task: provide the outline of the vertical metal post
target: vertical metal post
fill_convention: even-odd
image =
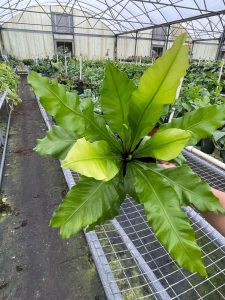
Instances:
[[[83,77],[82,74],[83,64],[82,60],[82,56],[81,54],[79,59],[80,69],[80,78],[79,76],[80,81],[81,81]]]
[[[221,61],[221,63],[220,70],[218,78],[218,82],[217,80],[219,86],[221,78],[223,72],[224,62],[225,62],[223,58]]]
[[[54,54],[57,55],[57,46],[55,40],[54,33],[53,22],[54,24],[53,20],[53,16],[52,13],[51,6],[49,6],[51,19],[51,32],[53,44],[54,50]]]
[[[117,60],[118,56],[117,49],[118,51],[118,35],[115,35],[114,46],[114,60]]]
[[[225,26],[224,26],[222,35],[221,36],[219,40],[219,43],[216,55],[216,58],[214,59],[218,60],[221,59],[221,55],[223,46],[224,45],[225,37]]]
[[[9,115],[7,126],[5,137],[4,146],[1,160],[0,167],[0,188],[1,186],[2,181],[3,177],[3,174],[4,166],[6,155],[8,140],[10,128],[11,116],[12,110],[10,110]]]
[[[151,42],[150,47],[150,53],[149,54],[151,59],[152,57],[152,33],[149,34],[151,35],[150,42]]]
[[[195,44],[195,40],[193,40],[192,43],[192,59],[194,55],[194,47],[196,43]]]
[[[168,45],[170,33],[170,25],[168,25],[167,38],[166,36],[165,46],[165,50],[167,50],[168,49]]]
[[[5,50],[4,42],[2,34],[2,29],[0,26],[0,45],[1,45],[0,49],[0,53],[3,54],[4,54]]]
[[[67,77],[67,55],[65,51],[64,52],[65,58],[64,56],[65,62],[65,74]]]
[[[135,48],[134,57],[136,61],[137,53],[137,43],[138,31],[136,31],[135,42]]]

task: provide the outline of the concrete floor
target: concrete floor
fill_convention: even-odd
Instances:
[[[106,298],[84,237],[83,232],[69,240],[62,240],[59,236],[59,232],[47,226],[53,212],[67,191],[67,187],[59,163],[55,160],[38,156],[33,150],[36,139],[44,136],[46,129],[30,86],[27,84],[26,77],[22,77],[20,87],[20,95],[23,100],[22,104],[18,106],[13,114],[5,171],[2,189],[2,193],[6,198],[13,211],[11,215],[4,218],[0,224],[0,300],[31,300],[35,299],[48,300],[83,300],[94,299],[102,300]]]

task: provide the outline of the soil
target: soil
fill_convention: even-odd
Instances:
[[[44,136],[46,129],[33,94],[25,76],[22,76],[20,86],[20,96],[24,102],[18,106],[12,116],[12,121],[2,189],[2,193],[7,199],[7,204],[11,210],[17,212],[6,216],[0,225],[0,300],[31,300],[35,299],[48,300],[92,300],[97,299],[102,300],[106,299],[104,292],[90,253],[83,232],[68,240],[61,240],[58,230],[53,229],[48,226],[52,214],[67,190],[67,186],[62,173],[59,163],[51,158],[42,158],[32,151],[36,143],[36,139]]]
[[[0,214],[5,214],[3,213],[10,214],[12,211],[11,207],[7,204],[0,202]]]

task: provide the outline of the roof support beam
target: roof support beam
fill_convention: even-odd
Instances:
[[[175,8],[190,9],[190,7],[182,5],[176,4],[180,2],[178,1],[174,3],[174,4],[166,2],[160,1],[161,2],[157,1],[141,0],[133,0],[133,2],[148,3],[149,5],[149,3],[162,6],[166,7],[167,6],[173,7]],[[202,12],[206,12],[206,13],[210,12],[214,12],[209,10],[203,9],[201,9]],[[199,11],[200,9],[198,8],[192,7],[191,9],[195,11]]]
[[[103,4],[103,10],[102,8],[93,3],[88,4],[85,2],[77,0],[67,0],[62,2],[58,0],[52,2],[35,0],[20,1],[4,0],[0,7],[1,12],[0,17],[0,22],[3,24],[13,16],[21,12],[19,19],[19,22],[25,12],[33,12],[33,10],[28,8],[33,6],[32,3],[39,6],[41,10],[34,13],[45,14],[51,19],[51,15],[44,8],[45,5],[58,5],[62,8],[62,13],[67,13],[67,9],[73,10],[74,7],[84,13],[76,18],[82,18],[81,23],[85,22],[89,22],[89,19],[93,19],[97,21],[93,26],[91,21],[89,26],[93,28],[100,20],[113,31],[116,35],[121,36],[127,34],[134,34],[139,31],[176,24],[181,24],[185,22],[189,22],[200,19],[208,18],[208,21],[210,17],[218,15],[221,20],[221,15],[225,16],[225,0],[218,11],[212,11],[212,9],[207,9],[206,2],[204,8],[200,7],[197,0],[195,0],[196,7],[189,7],[189,4],[183,4],[179,1],[171,2],[164,0],[134,0],[130,1],[135,8],[134,10],[126,4],[128,4],[129,0],[120,2],[115,1],[111,5],[109,1],[98,1]],[[221,33],[224,21],[222,19],[222,27],[216,20],[215,24],[210,22],[206,25],[211,28],[207,37],[217,38]],[[165,7],[173,7],[177,12],[176,20],[167,23],[167,14],[162,12]],[[155,23],[149,16],[156,11],[163,18],[160,25]],[[182,19],[183,15],[180,10],[180,9],[191,9],[197,15]],[[202,28],[202,29],[196,30],[195,39],[200,39],[205,36],[200,34],[203,29],[207,32],[207,28]],[[189,23],[187,30],[194,30],[193,25]],[[145,3],[152,4],[152,6],[145,5]],[[26,1],[26,5],[22,4]],[[146,17],[142,20],[142,16]]]
[[[171,25],[175,24],[182,23],[199,19],[203,19],[209,17],[222,14],[225,14],[225,10],[221,10],[221,11],[214,12],[203,14],[196,16],[191,17],[182,19],[169,22],[167,22],[159,24],[152,25],[144,28],[140,28],[136,30],[134,30],[118,33],[119,37],[121,35],[133,33],[140,31],[143,31],[155,28]]]
[[[210,41],[216,41],[220,39],[221,38],[209,38],[207,39],[195,39],[191,41],[194,42],[199,42],[204,41],[202,42],[207,41],[205,42]]]
[[[223,57],[221,57],[222,55],[222,50],[224,45],[225,37],[225,25],[223,31],[223,32],[219,40],[219,43],[216,55],[216,58],[214,59],[219,60]]]

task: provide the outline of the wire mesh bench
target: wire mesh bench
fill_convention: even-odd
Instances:
[[[128,196],[126,200],[122,205],[120,214],[116,221],[97,228],[96,232],[114,276],[116,282],[120,290],[123,299],[225,299],[225,239],[201,217],[198,213],[193,210],[187,211],[191,220],[196,233],[197,240],[202,249],[203,255],[203,259],[209,276],[206,280],[197,274],[193,274],[179,267],[171,258],[165,249],[155,237],[153,231],[146,221],[142,205],[137,204]],[[221,170],[186,151],[185,155],[191,168],[197,173],[213,187],[225,191],[225,175]],[[143,267],[141,257],[147,266]],[[137,250],[137,254],[133,254],[132,250]],[[132,247],[128,244],[131,243]]]

